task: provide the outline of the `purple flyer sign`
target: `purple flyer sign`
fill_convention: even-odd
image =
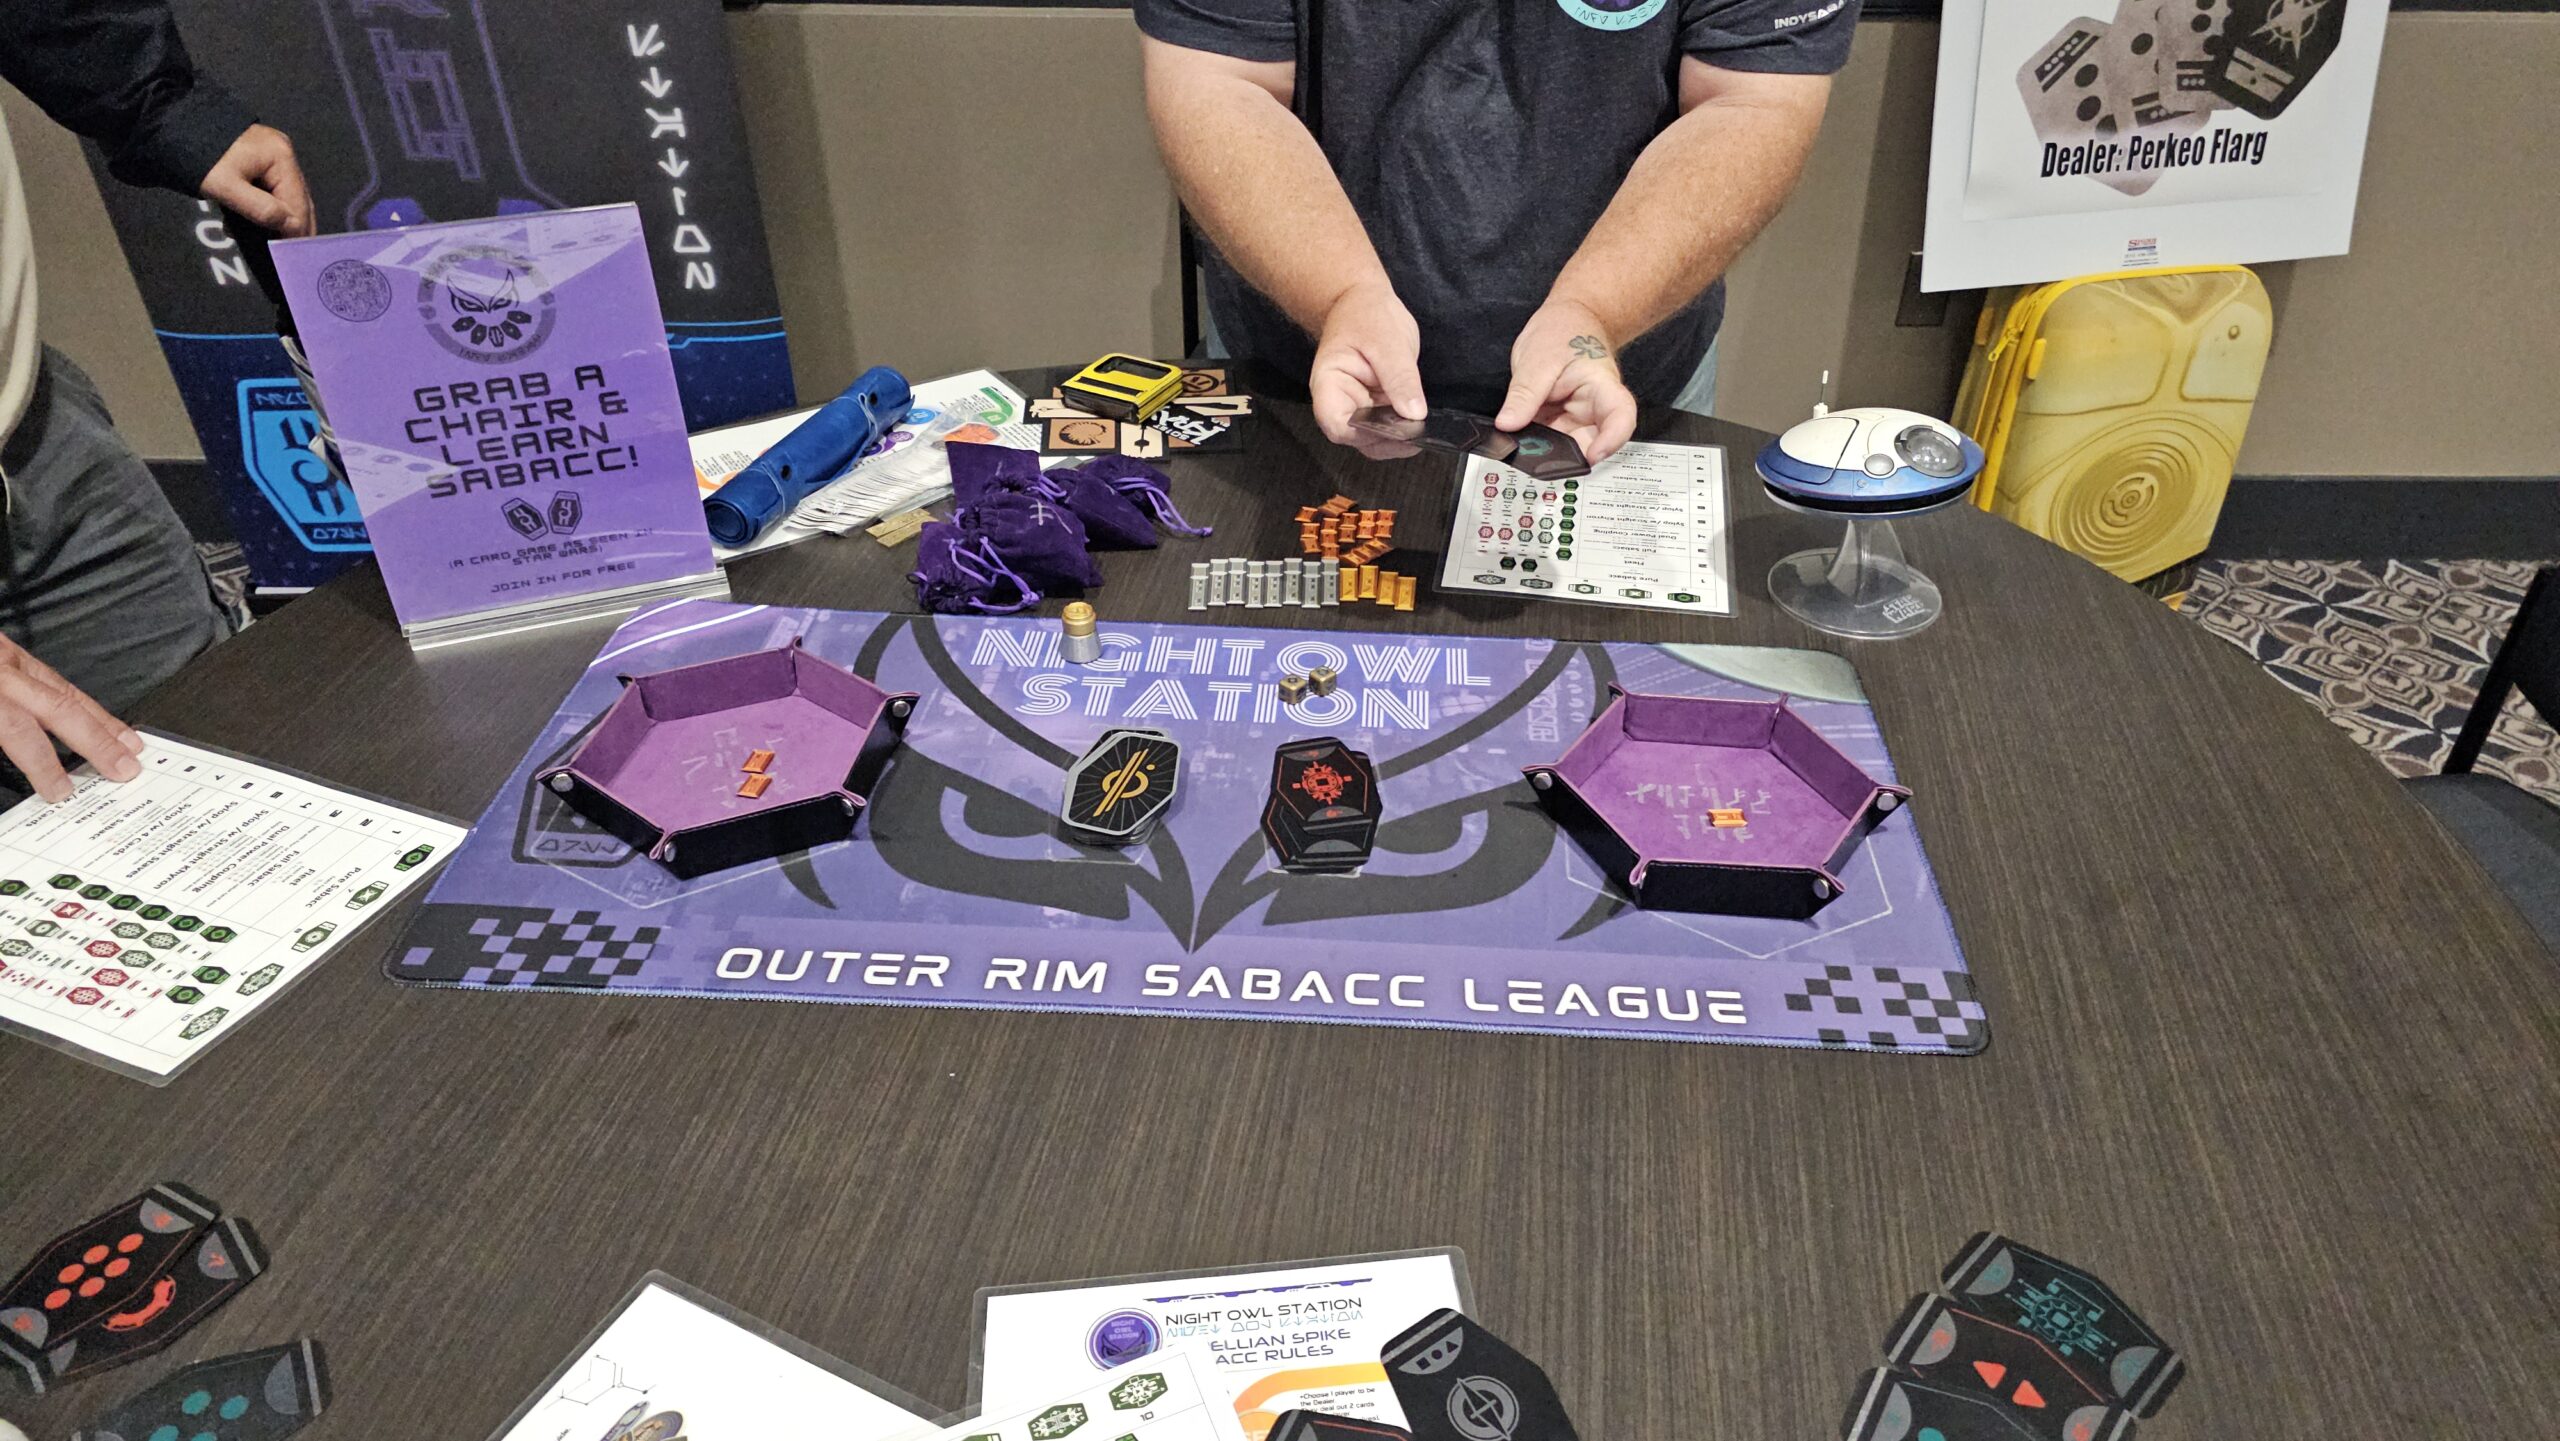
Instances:
[[[392,599],[404,627],[706,575],[714,566],[638,209],[624,204],[278,242],[272,254]]]
[[[1103,659],[1078,667],[1057,658],[1057,625],[1036,619],[901,616],[684,601],[642,612],[606,644],[443,873],[386,968],[397,980],[498,989],[557,989],[1391,1025],[1966,1054],[1988,1044],[1988,1023],[1920,842],[1927,793],[1880,824],[1843,872],[1844,894],[1809,921],[1638,910],[1537,805],[1521,767],[1555,761],[1618,686],[1644,692],[1766,700],[1784,694],[1797,714],[1870,774],[1892,776],[1883,737],[1846,661],[1807,651],[1122,624],[1105,628]],[[570,810],[533,777],[566,757],[633,676],[791,643],[920,700],[851,840],[682,881]],[[1355,876],[1281,873],[1259,828],[1277,746],[1331,734],[1372,756],[1385,811],[1372,858]],[[1079,847],[1058,835],[1064,773],[1107,728],[1160,727],[1182,747],[1178,794],[1150,841],[1127,851]],[[705,727],[686,771],[726,779],[766,737],[746,721]],[[1341,674],[1332,694],[1284,707],[1273,678],[1319,665]]]

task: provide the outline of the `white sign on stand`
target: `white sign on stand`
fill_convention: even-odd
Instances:
[[[2038,0],[1951,0],[1943,11],[1922,285],[1928,291],[2024,284],[2127,269],[2258,262],[2342,253],[2347,250],[2387,13],[2386,0],[2121,0],[2110,17]]]

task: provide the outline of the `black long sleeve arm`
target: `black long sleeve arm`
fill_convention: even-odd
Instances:
[[[234,96],[195,70],[164,0],[0,0],[0,76],[22,91],[58,123],[103,145],[117,179],[194,194],[213,165],[255,118]]]

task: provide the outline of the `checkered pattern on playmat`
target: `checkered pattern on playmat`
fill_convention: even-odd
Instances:
[[[1941,1044],[1958,1051],[1978,1051],[1987,1041],[1986,1017],[1969,975],[1961,972],[1918,971],[1908,978],[1901,968],[1832,964],[1785,997],[1784,1004],[1792,1011],[1860,1018],[1855,1027],[1822,1028],[1816,1034],[1824,1044],[1894,1048],[1913,1043]]]
[[[603,987],[617,977],[637,975],[654,950],[661,931],[657,926],[621,927],[603,922],[596,910],[507,909],[477,915],[437,947],[414,947],[402,963],[404,971],[433,966],[439,977],[470,985]],[[462,954],[432,955],[445,948]]]

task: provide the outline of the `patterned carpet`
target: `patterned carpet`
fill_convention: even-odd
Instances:
[[[2537,566],[2532,562],[2444,560],[2360,561],[2205,561],[2196,576],[2182,612],[2252,654],[2270,674],[2320,709],[2399,776],[2436,772],[2477,696],[2477,685]],[[2560,734],[2514,696],[2490,736],[2479,767],[2560,804]]]

